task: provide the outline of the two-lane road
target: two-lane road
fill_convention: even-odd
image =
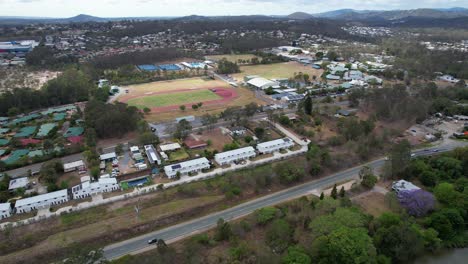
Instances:
[[[336,183],[347,181],[356,177],[363,166],[369,166],[375,170],[380,168],[385,164],[385,159],[379,159],[332,175],[324,178],[313,181],[297,186],[266,196],[242,204],[237,206],[190,221],[166,228],[124,241],[108,246],[104,248],[104,256],[110,260],[118,258],[128,254],[133,254],[140,253],[155,247],[148,244],[148,240],[155,238],[162,239],[169,243],[173,242],[193,234],[205,231],[215,227],[218,220],[222,218],[228,221],[245,216],[261,208],[274,205],[309,194],[314,190],[318,190],[329,187]],[[415,151],[413,156],[424,156],[449,151],[460,145],[454,144],[443,147]]]

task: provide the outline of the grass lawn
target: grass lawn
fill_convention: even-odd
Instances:
[[[209,90],[197,90],[193,91],[182,92],[169,94],[161,94],[143,97],[131,99],[128,102],[129,105],[136,106],[141,109],[146,107],[150,108],[155,107],[160,107],[176,105],[180,105],[190,103],[196,103],[201,102],[222,99],[217,95]]]
[[[183,149],[179,149],[179,150],[170,153],[169,156],[171,162],[184,160],[189,158],[189,156],[187,152]]]
[[[263,77],[272,79],[275,78],[289,78],[294,76],[294,73],[300,73],[298,72],[306,73],[310,75],[311,81],[314,74],[318,78],[322,75],[323,70],[314,69],[310,66],[305,66],[297,62],[288,62],[284,63],[278,63],[272,64],[262,65],[240,66],[241,72],[232,76],[239,81],[243,81],[243,77],[249,75],[258,75]]]
[[[123,228],[129,228],[148,221],[153,221],[162,217],[179,213],[194,207],[204,205],[222,200],[225,196],[221,195],[219,196],[209,196],[178,200],[147,208],[142,209],[139,217],[137,217],[132,206],[123,207],[112,213],[118,216],[104,220],[99,220],[100,216],[102,216],[102,211],[98,213],[93,210],[93,213],[89,213],[85,216],[97,219],[94,223],[52,235],[47,240],[50,244],[58,247],[62,247],[67,244],[82,241],[91,237],[95,236]],[[81,220],[77,219],[80,214],[75,215],[77,216],[67,217],[61,216],[62,224],[66,224],[71,225]]]
[[[223,55],[216,55],[208,56],[206,57],[210,60],[216,60],[214,61],[220,60],[224,58],[226,58],[228,61],[237,63],[239,59],[242,60],[250,60],[253,58],[258,57],[252,54],[225,54]]]

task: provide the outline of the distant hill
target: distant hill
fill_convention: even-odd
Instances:
[[[317,17],[333,19],[350,20],[366,20],[370,19],[377,20],[381,19],[388,20],[397,20],[412,17],[440,18],[455,18],[468,16],[468,9],[456,7],[454,8],[440,9],[420,8],[422,9],[402,10],[381,11],[377,10],[364,10],[344,9],[338,10],[322,13],[317,14],[313,14],[313,16]]]
[[[300,20],[309,19],[313,18],[314,16],[310,14],[303,12],[296,12],[294,13],[293,13],[287,16],[287,18],[292,19]]]
[[[87,22],[105,22],[110,21],[113,19],[97,17],[84,14],[81,14],[74,17],[63,19],[64,22],[80,23]]]

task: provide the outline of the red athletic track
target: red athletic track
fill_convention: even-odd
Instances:
[[[221,97],[222,99],[206,101],[202,101],[203,105],[224,105],[233,100],[239,97],[237,93],[234,89],[220,88],[211,88],[208,90],[217,90],[214,93]],[[168,94],[200,90],[202,89],[182,89],[178,90],[168,91],[156,92],[152,92],[147,94],[139,95],[135,95],[129,96],[120,101],[125,103],[132,99],[139,98],[146,96],[151,96],[159,94]],[[168,106],[160,107],[155,107],[151,108],[153,113],[161,112],[165,112],[173,110],[179,109],[180,105],[172,105]],[[188,110],[192,105],[196,102],[184,104]]]

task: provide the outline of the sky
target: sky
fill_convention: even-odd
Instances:
[[[102,17],[131,17],[154,16],[185,16],[194,14],[207,16],[222,15],[252,15],[256,14],[269,15],[286,15],[298,11],[312,13],[318,13],[333,10],[348,8],[363,10],[383,10],[429,8],[468,7],[468,0],[0,0],[0,16],[25,16],[48,17],[70,17],[80,14],[85,14]]]

